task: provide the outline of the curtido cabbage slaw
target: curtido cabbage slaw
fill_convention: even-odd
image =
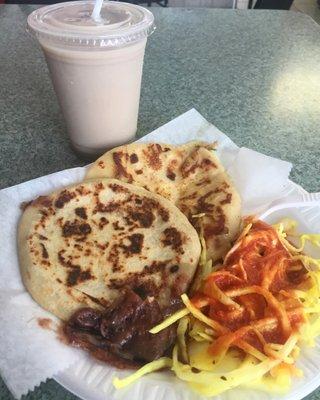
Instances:
[[[177,322],[177,338],[171,357],[163,357],[147,364],[124,379],[115,378],[113,384],[118,390],[132,383],[144,375],[167,367],[179,378],[184,381],[197,393],[207,396],[215,396],[238,386],[278,393],[285,393],[290,389],[292,377],[304,375],[302,371],[295,366],[295,361],[299,355],[301,345],[313,346],[315,339],[320,333],[320,259],[316,259],[304,253],[307,243],[320,248],[320,234],[297,234],[296,229],[297,223],[293,220],[285,219],[272,226],[253,218],[246,218],[244,222],[244,228],[236,242],[225,258],[222,265],[213,265],[212,260],[208,260],[204,238],[200,235],[202,250],[197,274],[190,292],[190,299],[185,293],[181,297],[185,307],[172,315],[149,331],[154,334]]]

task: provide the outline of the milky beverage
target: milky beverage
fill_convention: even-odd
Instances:
[[[28,23],[32,31],[36,33],[45,55],[53,83],[73,146],[80,152],[89,155],[97,155],[109,148],[132,140],[136,134],[143,62],[147,36],[153,31],[153,15],[147,10],[137,5],[109,1],[103,4],[100,20],[96,21],[91,18],[94,1],[78,1],[58,4],[41,8],[29,16]]]
[[[146,40],[120,49],[92,53],[79,50],[68,51],[42,45],[51,75],[53,83],[67,126],[73,145],[79,152],[98,154],[107,148],[127,142],[134,138],[137,128],[137,123],[143,60]]]

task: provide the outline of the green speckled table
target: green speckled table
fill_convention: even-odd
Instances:
[[[158,30],[148,41],[144,70],[138,132],[141,136],[191,108],[195,108],[238,144],[293,162],[292,179],[310,191],[320,191],[320,27],[311,18],[299,13],[280,11],[242,11],[202,9],[153,8]],[[85,164],[70,149],[64,125],[51,84],[44,59],[36,43],[25,31],[26,17],[36,7],[26,6],[2,5],[0,12],[0,188],[59,170]],[[26,396],[25,400],[76,399],[51,379]],[[13,399],[4,383],[0,379],[0,400]],[[320,390],[307,397],[311,400],[320,399]]]

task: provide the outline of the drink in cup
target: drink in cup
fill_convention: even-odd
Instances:
[[[88,155],[99,155],[109,148],[128,142],[134,138],[137,128],[137,123],[143,62],[147,37],[154,31],[153,14],[144,8],[133,4],[109,1],[103,3],[99,18],[93,19],[91,15],[95,1],[75,1],[56,4],[40,8],[28,16],[29,29],[36,34],[45,55],[53,83],[73,146],[78,152]]]

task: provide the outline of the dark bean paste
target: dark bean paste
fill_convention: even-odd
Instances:
[[[172,298],[169,306],[162,310],[154,297],[144,298],[131,289],[125,289],[119,299],[104,312],[89,308],[82,308],[74,313],[68,322],[64,324],[63,330],[69,344],[87,350],[96,358],[121,369],[128,368],[138,368],[144,363],[154,360],[162,356],[171,349],[176,337],[176,323],[156,334],[149,333],[150,329],[161,322],[169,315],[181,308],[181,300]]]

